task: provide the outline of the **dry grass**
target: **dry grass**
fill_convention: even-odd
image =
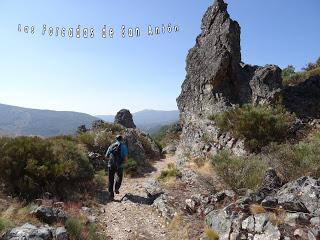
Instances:
[[[216,231],[212,229],[207,227],[205,230],[206,238],[207,236],[208,240],[219,240],[219,236],[217,232]]]
[[[269,221],[270,221],[272,225],[277,226],[284,224],[286,215],[286,211],[285,210],[281,208],[277,208],[275,211],[275,212],[270,213],[269,216]]]
[[[258,214],[265,213],[267,212],[265,208],[262,206],[258,204],[251,204],[250,206],[250,210],[251,214]]]
[[[190,226],[188,225],[184,225],[183,221],[182,216],[181,214],[176,214],[169,225],[169,229],[171,230],[172,235],[171,239],[187,240],[191,239],[189,237],[189,230]]]
[[[32,224],[39,224],[40,222],[36,217],[29,213],[35,208],[35,205],[34,204],[30,204],[26,206],[24,206],[20,203],[12,203],[7,209],[0,214],[0,217],[9,221],[17,225],[28,222]]]

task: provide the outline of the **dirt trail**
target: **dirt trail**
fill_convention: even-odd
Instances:
[[[158,215],[151,205],[147,198],[147,195],[144,189],[145,184],[152,178],[156,178],[161,171],[166,168],[167,164],[175,161],[174,157],[169,157],[154,163],[154,171],[142,177],[129,179],[125,178],[120,190],[120,194],[115,196],[115,201],[108,203],[105,205],[101,205],[101,212],[105,211],[105,213],[101,213],[97,220],[101,224],[105,227],[106,234],[112,239],[116,240],[145,239],[151,239],[155,240],[159,239],[163,240],[168,239],[168,232],[167,227],[163,219],[158,216]]]

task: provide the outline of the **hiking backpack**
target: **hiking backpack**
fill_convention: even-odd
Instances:
[[[122,163],[121,152],[121,143],[117,142],[110,146],[110,149],[108,157],[109,157],[109,161],[108,166],[110,167],[114,167],[118,168],[120,167]]]

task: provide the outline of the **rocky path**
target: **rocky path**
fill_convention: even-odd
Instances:
[[[115,196],[115,201],[100,206],[100,215],[97,220],[101,224],[105,227],[105,233],[112,239],[116,240],[125,239],[129,240],[130,239],[154,239],[152,240],[161,239],[163,240],[168,239],[168,229],[163,219],[158,216],[158,215],[151,205],[144,188],[145,184],[150,180],[157,177],[162,170],[170,163],[174,162],[174,157],[170,157],[154,163],[154,171],[142,177],[134,178],[125,178],[122,186],[120,190],[120,194]]]

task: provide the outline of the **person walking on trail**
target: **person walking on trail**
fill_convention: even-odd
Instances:
[[[109,181],[108,190],[110,194],[110,200],[114,200],[114,192],[119,195],[119,189],[120,189],[123,177],[123,164],[128,161],[128,149],[123,140],[123,138],[120,134],[116,136],[116,141],[112,144],[109,147],[106,153],[106,157],[108,158],[108,173]],[[115,174],[117,176],[115,184],[114,183]]]

